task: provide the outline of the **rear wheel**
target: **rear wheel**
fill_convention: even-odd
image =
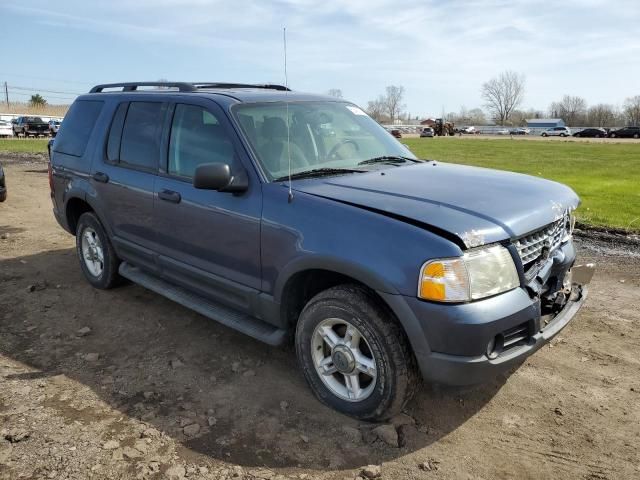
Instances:
[[[614,133],[613,133],[609,136],[612,138],[616,138],[616,134]]]
[[[633,136],[634,139],[638,139],[640,136],[638,133],[635,133]]]
[[[120,283],[121,279],[118,273],[119,261],[104,229],[96,215],[90,211],[81,215],[78,221],[76,233],[76,248],[81,267],[86,278],[93,287],[101,289],[109,289]]]
[[[547,133],[544,133],[544,132],[540,135],[543,137],[547,137]]]
[[[367,290],[356,285],[343,285],[326,290],[315,296],[305,307],[300,316],[296,331],[296,352],[304,374],[314,393],[321,402],[343,413],[364,420],[383,420],[400,412],[413,393],[419,381],[415,361],[404,332],[389,311]]]

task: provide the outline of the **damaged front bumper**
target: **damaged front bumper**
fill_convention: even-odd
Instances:
[[[445,305],[422,301],[416,298],[402,297],[409,308],[405,309],[399,307],[399,298],[385,300],[395,302],[398,308],[391,305],[407,330],[407,319],[411,323],[417,322],[419,326],[408,333],[423,377],[430,382],[452,385],[469,385],[483,383],[519,365],[566,326],[581,308],[587,296],[588,290],[587,286],[593,275],[595,265],[574,266],[575,252],[572,243],[568,241],[525,286],[491,298],[465,304]]]

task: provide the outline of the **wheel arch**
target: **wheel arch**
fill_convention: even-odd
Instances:
[[[409,341],[413,354],[422,354],[431,351],[424,333],[417,319],[402,295],[389,282],[367,269],[347,264],[342,261],[323,259],[319,263],[310,258],[297,263],[282,272],[276,285],[274,298],[280,305],[281,324],[293,332],[303,308],[314,296],[322,291],[341,284],[354,284],[364,287],[370,294],[372,299],[389,313],[397,322]]]
[[[81,215],[85,213],[90,212],[95,214],[105,230],[109,234],[111,233],[109,227],[104,221],[102,217],[98,212],[90,198],[81,191],[78,191],[70,194],[66,200],[64,212],[65,212],[65,218],[71,234],[76,235],[78,221]]]

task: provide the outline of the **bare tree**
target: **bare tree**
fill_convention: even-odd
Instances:
[[[385,119],[386,105],[386,100],[384,96],[381,95],[376,99],[368,102],[366,110],[369,115],[375,120],[381,124]]]
[[[402,104],[405,90],[403,86],[386,86],[386,96],[384,97],[385,105],[385,112],[389,117],[392,124],[401,116],[406,106]]]
[[[330,90],[329,88],[328,95],[330,96],[338,98],[343,98],[342,90],[337,88],[331,88]]]
[[[468,115],[471,123],[475,125],[484,125],[487,123],[485,114],[482,109],[478,108],[473,108],[467,112]]]
[[[505,71],[482,85],[481,93],[486,105],[496,122],[503,126],[508,119],[512,112],[522,103],[524,95],[525,79],[524,75],[511,71]]]
[[[568,126],[575,126],[580,123],[584,123],[587,109],[587,103],[585,99],[581,97],[568,95],[564,95],[562,99],[558,102],[553,102],[550,107],[550,112],[552,116],[562,118]]]
[[[616,120],[617,114],[616,109],[614,106],[606,104],[598,104],[589,108],[587,112],[587,123],[589,126],[604,127],[612,127],[616,125]]]
[[[630,97],[626,99],[624,105],[623,109],[628,121],[631,126],[640,126],[640,95],[635,95],[637,96]]]

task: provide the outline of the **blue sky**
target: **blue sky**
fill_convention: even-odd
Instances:
[[[62,92],[42,94],[52,103],[64,103],[70,92],[84,92],[98,82],[169,79],[202,81],[283,82],[282,26],[287,26],[289,83],[293,89],[323,93],[332,88],[340,88],[346,98],[362,105],[384,91],[385,85],[403,85],[406,90],[405,102],[411,114],[426,115],[482,106],[480,84],[507,68],[526,75],[526,92],[524,106],[545,109],[564,94],[582,95],[590,104],[603,103],[621,104],[626,96],[640,95],[640,6],[637,0],[572,0],[548,1],[502,0],[416,1],[348,0],[287,0],[252,2],[241,0],[111,0],[107,1],[67,0],[57,2],[34,0],[27,2],[0,2],[0,30],[6,43],[0,63],[0,81],[7,81],[10,86]],[[13,95],[16,100],[28,97]]]

